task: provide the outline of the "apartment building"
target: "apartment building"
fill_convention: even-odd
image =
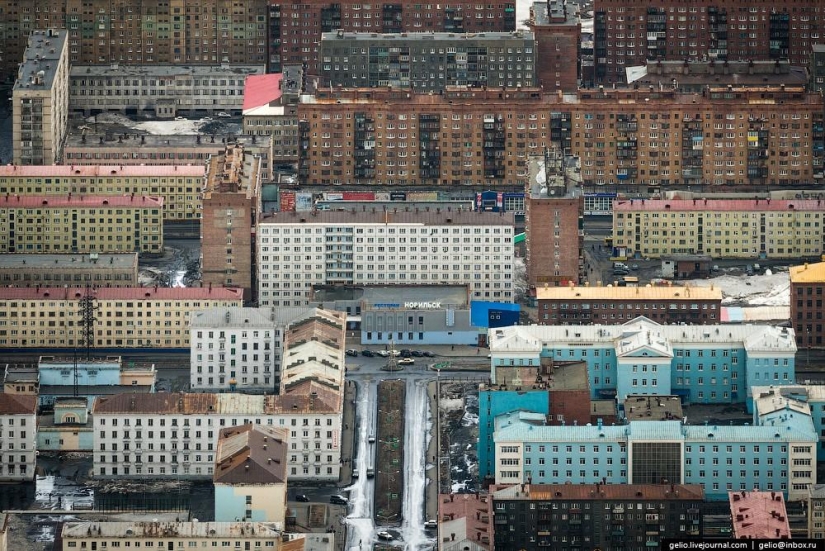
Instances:
[[[825,90],[825,44],[813,44],[812,49],[811,58],[808,66],[810,73],[809,87],[811,91],[818,92]]]
[[[290,66],[281,74],[254,75],[247,77],[244,92],[243,111],[242,109],[244,134],[255,136],[268,136],[271,144],[271,155],[272,163],[295,163],[298,159],[298,113],[296,104],[302,84],[303,73]]]
[[[228,0],[213,0],[203,1],[183,0],[167,3],[143,3],[132,0],[93,0],[84,6],[77,0],[11,0],[6,3],[0,51],[3,55],[4,69],[14,68],[21,58],[27,36],[33,29],[63,28],[69,30],[69,53],[71,65],[120,64],[137,65],[144,64],[179,65],[266,64],[267,3],[263,0],[239,3]],[[178,35],[168,32],[174,26]]]
[[[494,522],[494,549],[498,551],[510,549],[563,551],[572,548],[638,551],[659,546],[663,538],[697,538],[702,535],[702,527],[705,493],[702,486],[693,484],[625,484],[619,485],[595,483],[590,485],[529,484],[490,488]]]
[[[81,300],[91,300],[96,307],[92,347],[97,349],[150,348],[189,350],[189,320],[191,311],[215,307],[243,306],[242,290],[235,288],[173,288],[147,287],[115,288],[47,287],[11,288],[3,286],[0,290],[0,349],[26,349],[30,348],[69,349],[80,347],[83,342],[83,326],[81,322],[80,304]]]
[[[195,391],[246,390],[278,392],[280,388],[282,361],[284,357],[284,336],[290,324],[309,317],[327,315],[332,313],[308,307],[215,308],[193,312],[190,321],[191,370],[190,375],[190,386]]]
[[[247,75],[262,74],[266,71],[264,65],[245,65],[213,64],[209,66],[149,64],[145,65],[112,63],[111,65],[72,65],[70,77],[70,103],[72,111],[82,111],[87,115],[110,111],[117,111],[129,114],[147,114],[163,118],[171,118],[183,112],[191,114],[212,114],[220,112],[240,113],[243,104],[244,84]]]
[[[825,225],[825,201],[818,199],[679,199],[675,200],[622,200],[614,202],[613,236],[614,248],[619,256],[656,258],[681,254],[707,254],[714,258],[783,259],[819,258],[825,251],[825,240],[822,229]]]
[[[806,509],[808,514],[808,538],[821,539],[825,538],[825,527],[823,524],[825,517],[825,485],[821,484],[816,484],[809,487],[809,492]]]
[[[304,534],[286,534],[281,524],[264,522],[199,522],[195,520],[188,522],[162,522],[154,520],[149,522],[64,522],[58,539],[63,543],[59,551],[75,551],[79,549],[107,549],[121,547],[146,547],[167,549],[202,548],[207,546],[236,549],[265,549],[275,551],[302,551],[306,548]]]
[[[104,287],[138,287],[138,253],[119,254],[92,253],[87,255],[75,254],[33,254],[18,253],[0,255],[0,285],[27,287],[39,285],[47,286],[60,284],[73,286],[86,284]]]
[[[199,219],[201,204],[200,193],[205,173],[204,166],[176,165],[164,166],[104,165],[96,164],[88,166],[65,165],[39,166],[0,166],[0,194],[24,197],[39,197],[45,200],[51,200],[53,196],[72,197],[79,203],[81,198],[88,195],[100,197],[112,201],[122,201],[125,195],[128,202],[137,202],[138,197],[152,197],[162,199],[163,221],[178,221]]]
[[[367,211],[366,207],[360,211],[323,211],[307,213],[283,212],[263,217],[257,229],[258,299],[260,306],[302,306],[307,304],[312,287],[317,285],[420,284],[437,284],[470,285],[471,299],[513,303],[512,265],[514,252],[512,241],[514,220],[512,213],[482,213],[449,208],[424,211],[413,209],[395,212]]]
[[[817,434],[825,437],[825,385],[813,384],[770,385],[761,382],[761,386],[753,386],[749,389],[753,399],[746,404],[754,416],[754,423],[758,422],[758,416],[767,412],[772,412],[777,409],[808,408],[812,417]],[[819,457],[825,457],[825,439],[820,438],[817,450]]]
[[[566,93],[575,93],[578,89],[581,76],[581,23],[578,4],[565,0],[546,0],[532,3],[527,24],[528,28],[534,33],[536,45],[536,66],[537,84],[549,91],[562,91]],[[575,51],[576,64],[572,62]]]
[[[66,253],[127,253],[134,252],[151,255],[161,254],[163,250],[163,198],[144,196],[98,196],[94,195],[58,196],[39,195],[25,196],[0,196],[0,252],[7,253],[23,252]]]
[[[796,332],[797,344],[801,349],[822,348],[824,344],[825,331],[823,331],[823,289],[825,289],[825,262],[792,266],[790,270],[791,292],[790,301],[791,305],[791,322]]]
[[[26,482],[34,480],[36,463],[37,421],[37,397],[32,395],[20,395],[0,394],[0,432],[5,437],[3,444],[0,448],[0,482]]]
[[[733,520],[733,535],[735,539],[791,539],[791,533],[784,498],[781,493],[760,491],[742,491],[729,493],[731,516]]]
[[[280,72],[284,66],[305,64],[308,75],[320,75],[319,46],[323,33],[335,31],[392,34],[407,33],[451,32],[456,34],[467,33],[508,32],[516,30],[515,2],[506,2],[499,4],[478,4],[463,0],[448,5],[401,3],[389,4],[362,4],[349,1],[341,3],[330,3],[326,0],[311,0],[307,3],[295,4],[271,2],[269,9],[269,72]]]
[[[247,301],[252,299],[254,284],[254,247],[253,236],[259,210],[261,182],[260,159],[245,152],[242,146],[228,146],[222,153],[211,158],[207,166],[204,186],[202,194],[203,209],[201,229],[201,271],[203,284],[243,287]]]
[[[17,79],[12,91],[13,143],[13,163],[17,165],[36,165],[61,163],[63,155],[63,148],[66,135],[69,104],[69,62],[67,42],[68,31],[50,29],[32,31],[17,74]]]
[[[509,88],[536,86],[536,58],[534,52],[536,46],[533,33],[528,31],[469,33],[427,32],[411,32],[384,34],[376,32],[346,32],[341,30],[322,33],[319,55],[321,81],[318,86],[353,88],[368,88],[389,87],[415,90],[420,93],[438,93],[450,86]]]
[[[812,45],[820,43],[825,32],[825,18],[820,3],[815,0],[801,0],[792,6],[782,6],[768,0],[753,0],[730,3],[713,0],[702,0],[686,5],[675,0],[668,0],[655,6],[644,6],[630,0],[605,0],[595,4],[594,24],[596,84],[624,83],[625,67],[643,65],[647,60],[726,59],[779,60],[788,59],[794,64],[808,64]]]

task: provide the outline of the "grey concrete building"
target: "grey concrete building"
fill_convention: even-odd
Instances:
[[[534,34],[526,31],[477,33],[404,33],[396,34],[358,33],[339,31],[323,33],[319,53],[321,86],[411,88],[417,91],[440,92],[448,86],[489,87],[531,87],[535,85]]]
[[[7,287],[59,286],[64,285],[77,286],[86,284],[99,287],[138,287],[138,257],[137,253],[118,254],[92,253],[88,254],[0,254],[0,285]]]

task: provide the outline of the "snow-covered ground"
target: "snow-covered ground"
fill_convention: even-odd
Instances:
[[[783,272],[761,275],[750,276],[742,275],[722,275],[714,278],[686,281],[687,285],[697,287],[708,287],[713,286],[722,290],[723,297],[722,304],[726,306],[790,306],[790,288],[789,273]]]
[[[353,463],[353,468],[358,470],[361,475],[348,489],[351,509],[346,520],[348,525],[346,550],[363,550],[363,545],[374,540],[375,527],[373,521],[373,510],[374,482],[364,475],[369,467],[373,464],[372,451],[368,441],[369,434],[375,434],[376,421],[376,411],[374,406],[377,402],[377,389],[374,384],[359,384],[358,392],[357,419],[359,426],[357,436],[358,447]]]
[[[180,135],[197,134],[201,126],[212,121],[208,120],[177,120],[147,121],[137,122],[119,113],[110,112],[106,112],[87,118],[86,122],[90,124],[96,123],[105,124],[116,124],[136,130],[155,135]]]
[[[403,519],[400,531],[405,551],[416,551],[432,548],[434,542],[426,534],[424,528],[424,505],[426,481],[426,453],[432,422],[428,407],[427,380],[408,380],[406,394],[406,414],[404,448],[404,474],[405,486],[403,494]]]

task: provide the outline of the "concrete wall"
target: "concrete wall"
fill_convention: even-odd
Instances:
[[[284,523],[286,514],[286,501],[287,489],[286,484],[270,484],[254,486],[248,485],[215,484],[215,521],[219,522],[246,521],[277,522]],[[247,506],[246,497],[251,496],[251,503]],[[251,511],[251,516],[246,516],[247,509]]]

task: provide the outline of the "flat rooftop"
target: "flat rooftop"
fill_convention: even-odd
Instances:
[[[0,196],[0,208],[11,209],[28,208],[26,209],[83,208],[110,207],[133,208],[163,208],[164,197],[142,196],[102,196],[98,195],[52,196],[7,196]]]
[[[148,539],[191,538],[195,537],[208,538],[223,538],[266,539],[280,537],[281,533],[276,523],[254,522],[194,522],[68,522],[63,525],[62,536],[63,540],[74,539],[87,539],[90,533],[94,533],[97,538],[123,538]]]
[[[683,412],[680,398],[676,396],[666,396],[628,395],[624,401],[624,412],[625,418],[629,421],[642,421],[679,420],[683,418]]]
[[[573,286],[575,287],[537,287],[536,292],[537,300],[681,300],[722,300],[722,290],[717,287],[683,287],[679,286],[655,287]]]
[[[169,301],[210,300],[243,300],[243,289],[239,288],[213,287],[215,288],[197,287],[97,287],[90,290],[93,296],[98,300],[165,300]],[[0,300],[43,300],[47,298],[54,300],[77,300],[86,295],[86,287],[42,287],[0,287]]]
[[[568,25],[576,25],[580,23],[578,7],[572,2],[568,3],[562,0],[552,0],[549,2],[534,2],[531,7],[532,23],[537,26]]]
[[[447,207],[428,211],[419,209],[401,210],[397,212],[360,210],[301,212],[287,212],[265,213],[259,218],[259,225],[264,227],[268,224],[339,225],[348,225],[369,224],[378,225],[397,224],[431,226],[514,226],[515,222],[514,213],[500,213],[457,210]]]
[[[367,308],[374,310],[403,309],[405,302],[439,302],[452,305],[466,305],[468,301],[468,289],[466,285],[423,285],[417,286],[409,285],[389,286],[342,286],[324,285],[313,287],[310,300],[314,302],[345,301],[363,301],[367,303]]]
[[[729,499],[735,539],[790,539],[791,535],[784,499],[782,492],[753,491],[729,492]]]
[[[113,64],[111,65],[73,65],[71,69],[71,77],[75,78],[108,76],[125,78],[142,76],[149,77],[167,76],[222,77],[243,77],[247,75],[265,73],[265,65],[232,65],[226,64],[218,66],[206,65],[127,65]]]
[[[636,484],[528,484],[523,485],[499,486],[491,486],[490,493],[495,500],[589,500],[593,499],[630,501],[647,500],[663,501],[668,500],[704,501],[704,489],[703,485]]]
[[[117,149],[128,153],[134,150],[169,148],[182,148],[186,147],[198,150],[221,152],[230,144],[226,140],[249,147],[259,146],[263,148],[271,141],[271,136],[261,136],[229,133],[214,133],[214,140],[211,135],[201,134],[150,134],[138,129],[125,129],[117,124],[97,123],[98,131],[88,130],[84,134],[82,130],[75,129],[67,136],[66,147],[73,149],[88,149],[90,153],[103,149]],[[191,162],[201,168],[202,161],[194,158]],[[157,165],[138,165],[144,170]],[[84,166],[99,166],[97,165],[75,165],[75,170]],[[179,170],[190,165],[177,165]],[[112,167],[121,172],[121,166]],[[86,128],[90,128],[87,124],[83,124]],[[199,176],[203,175],[202,168]]]
[[[13,88],[14,92],[33,90],[48,90],[53,87],[54,81],[62,51],[65,49],[68,34],[66,30],[45,29],[41,30],[34,30],[29,37],[27,47],[24,53],[24,58],[18,70],[18,76]]]
[[[802,265],[793,266],[789,268],[790,276],[791,283],[821,283],[825,282],[825,262],[811,263],[806,263]]]
[[[119,254],[93,253],[95,258],[88,254],[0,254],[0,269],[39,269],[50,268],[57,270],[70,268],[81,270],[88,269],[93,266],[106,267],[110,269],[128,269],[136,267],[138,263],[138,253]]]
[[[447,32],[413,32],[391,33],[367,33],[336,31],[322,33],[322,41],[350,40],[379,42],[389,40],[400,42],[412,42],[455,41],[472,42],[518,40],[533,41],[535,36],[532,32],[524,30],[518,30],[510,32],[451,33]]]
[[[686,211],[705,212],[709,211],[730,212],[764,212],[825,211],[825,201],[813,199],[785,200],[753,199],[696,199],[692,200],[674,199],[650,199],[646,200],[618,200],[614,202],[613,208],[616,213],[642,211],[657,212],[662,211],[679,212]]]
[[[114,177],[149,177],[184,176],[202,178],[206,172],[204,166],[186,165],[30,165],[26,166],[10,165],[0,166],[0,178],[26,177],[65,178]]]
[[[535,366],[495,366],[497,384],[488,385],[483,384],[479,387],[484,390],[497,390],[506,391],[519,390],[518,386],[512,381],[523,381],[520,389],[527,390],[535,386],[535,390],[559,391],[568,390],[589,390],[589,382],[586,362],[567,362],[565,363],[555,363],[549,373],[542,374],[542,368]]]
[[[806,86],[808,79],[806,67],[790,65],[786,62],[758,61],[752,63],[735,61],[710,63],[690,63],[686,64],[682,61],[649,62],[646,67],[638,67],[636,73],[639,77],[631,80],[632,85],[651,86],[658,90],[661,83],[667,89],[675,84],[679,86],[712,84],[718,86],[733,84],[738,87],[745,86]],[[686,66],[689,73],[683,73]]]

